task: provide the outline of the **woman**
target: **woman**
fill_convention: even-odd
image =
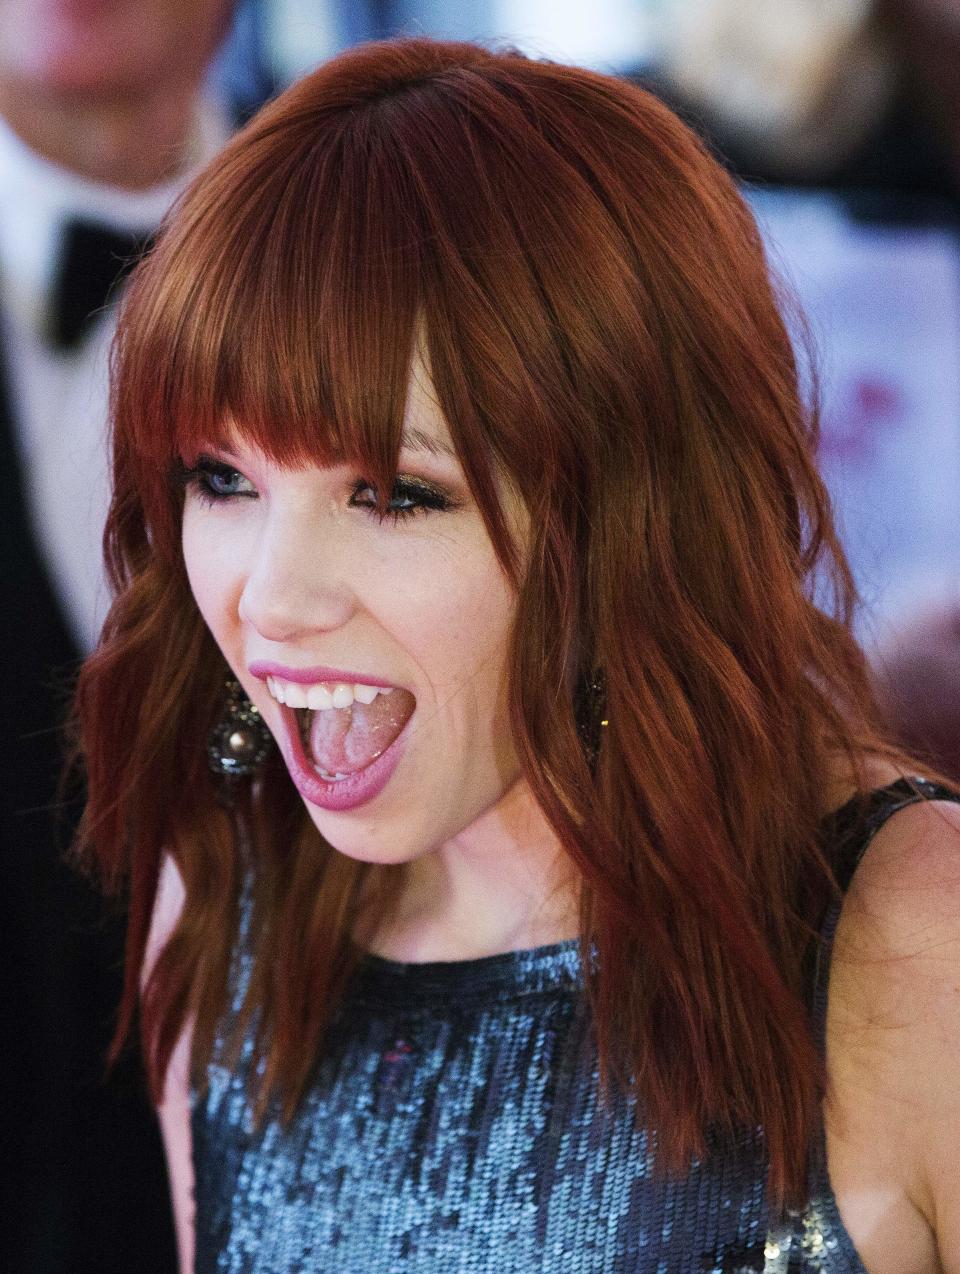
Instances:
[[[729,180],[671,113],[638,89],[594,74],[467,46],[414,41],[370,46],[340,56],[267,107],[188,192],[127,294],[115,364],[115,493],[107,542],[118,598],[78,695],[90,790],[85,836],[109,883],[130,882],[129,968],[119,1040],[129,1035],[142,983],[143,1027],[171,1165],[184,1268],[203,1270],[805,1270],[936,1271],[960,1260],[957,1104],[960,817],[949,791],[919,780],[877,737],[861,658],[846,629],[851,588],[814,467],[794,360],[753,223]],[[831,965],[842,891],[872,837],[844,906]],[[833,580],[837,617],[813,604]]]

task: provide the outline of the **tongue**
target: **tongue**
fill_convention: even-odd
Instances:
[[[370,705],[355,701],[350,708],[312,712],[309,726],[309,744],[314,764],[329,773],[349,774],[363,770],[393,743],[409,719],[415,707],[415,698],[407,691],[396,688],[388,695],[378,694]]]

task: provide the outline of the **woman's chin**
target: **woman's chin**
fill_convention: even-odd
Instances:
[[[326,843],[338,853],[359,863],[383,866],[401,866],[430,852],[429,844],[425,849],[424,842],[410,840],[410,827],[395,819],[365,820],[363,825],[347,825],[347,819],[329,814],[305,801],[305,805],[312,821]]]

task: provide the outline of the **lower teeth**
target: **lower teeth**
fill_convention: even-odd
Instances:
[[[322,779],[328,782],[340,782],[353,776],[352,775],[338,772],[332,773],[320,767],[314,767]]]

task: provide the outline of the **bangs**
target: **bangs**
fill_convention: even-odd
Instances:
[[[411,368],[420,346],[457,455],[502,565],[515,577],[519,560],[498,493],[511,484],[528,508],[569,506],[574,520],[585,507],[598,452],[585,422],[601,419],[624,433],[637,418],[634,381],[621,376],[624,345],[639,365],[650,326],[632,244],[609,149],[629,155],[636,128],[628,90],[626,105],[588,75],[454,45],[455,59],[425,42],[353,50],[316,71],[264,109],[185,193],[151,256],[137,270],[126,295],[116,349],[113,413],[118,474],[129,472],[155,541],[173,548],[176,514],[165,477],[176,462],[235,432],[282,465],[355,463],[387,501],[397,470]],[[650,156],[635,145],[632,166],[645,173]],[[597,128],[600,108],[611,128]]]
[[[254,139],[236,140],[183,197],[153,253],[140,267],[126,295],[114,362],[114,420],[118,440],[144,480],[229,434],[242,436],[276,463],[288,466],[353,462],[387,491],[395,473],[410,373],[423,306],[421,242],[409,180],[384,148],[364,145],[362,117],[339,125],[288,128],[282,146],[267,127]]]

